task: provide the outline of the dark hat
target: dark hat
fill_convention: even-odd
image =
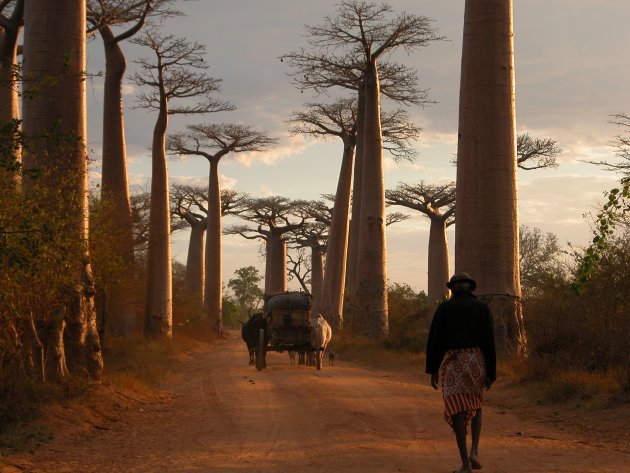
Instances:
[[[451,277],[448,283],[446,284],[449,289],[453,289],[454,283],[459,282],[465,281],[471,283],[471,292],[476,288],[476,283],[467,272],[458,272]]]

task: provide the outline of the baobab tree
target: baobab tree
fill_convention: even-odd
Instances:
[[[224,234],[239,235],[248,239],[256,239],[265,242],[265,255],[266,259],[265,272],[265,286],[264,290],[265,296],[283,292],[287,290],[286,267],[286,248],[285,233],[295,231],[306,223],[307,218],[304,212],[304,202],[291,200],[281,196],[272,196],[261,198],[251,198],[245,204],[246,209],[239,214],[240,218],[257,225],[255,228],[247,225],[236,225],[225,229]]]
[[[311,288],[309,288],[309,283],[311,272],[311,264],[310,257],[307,255],[306,248],[288,248],[295,251],[287,251],[287,276],[289,281],[295,279],[299,283],[301,290],[308,294],[311,294]]]
[[[289,120],[291,133],[308,135],[320,139],[338,138],[343,142],[342,162],[337,187],[337,191],[333,198],[334,208],[327,248],[326,269],[321,296],[317,299],[321,313],[336,327],[341,328],[343,321],[342,317],[348,244],[349,216],[352,185],[352,176],[355,148],[357,143],[358,127],[358,101],[354,99],[339,99],[331,104],[307,103],[303,111],[294,112]],[[400,109],[392,112],[382,112],[384,147],[399,159],[413,159],[414,150],[409,145],[419,135],[419,129],[408,120],[406,112]]]
[[[148,17],[155,16],[165,17],[179,13],[168,8],[172,0],[87,0],[88,35],[98,32],[103,42],[105,57],[105,66],[103,100],[102,157],[101,186],[101,202],[103,210],[107,212],[106,224],[103,229],[111,239],[115,239],[117,255],[120,262],[119,269],[111,281],[107,281],[107,296],[106,300],[109,328],[115,335],[127,335],[136,330],[136,300],[134,287],[133,262],[133,233],[128,180],[122,92],[122,83],[126,68],[125,56],[120,45],[123,41],[130,39],[140,31]]]
[[[209,211],[208,207],[207,188],[200,186],[193,186],[177,184],[172,186],[170,194],[171,202],[171,211],[174,216],[188,224],[191,229],[186,266],[185,281],[188,295],[192,300],[195,308],[201,311],[204,306],[205,272],[206,263],[205,256],[205,238]],[[234,215],[240,212],[242,204],[248,196],[235,190],[223,189],[220,198],[221,203],[220,216],[230,215]]]
[[[439,185],[432,185],[421,182],[416,185],[412,185],[401,183],[394,189],[386,190],[386,198],[387,204],[401,206],[419,211],[430,220],[430,227],[428,251],[428,297],[431,302],[439,301],[449,292],[445,285],[449,278],[449,258],[446,232],[446,228],[454,223],[455,201],[455,183],[450,183]]]
[[[459,114],[459,134],[457,160],[455,270],[468,272],[478,282],[476,294],[489,304],[494,315],[498,345],[503,351],[523,354],[526,350],[526,337],[523,323],[518,262],[519,258],[516,175],[517,162],[515,124],[515,89],[512,0],[502,0],[490,3],[473,0],[466,0],[465,8]]]
[[[364,77],[366,69],[364,50],[352,43],[358,38],[352,36],[352,30],[343,31],[346,24],[351,22],[358,11],[365,28],[371,29],[390,8],[387,4],[377,6],[373,3],[345,1],[340,5],[338,18],[332,19],[328,17],[322,27],[307,27],[307,40],[310,50],[301,49],[282,56],[281,60],[287,60],[292,69],[290,73],[294,83],[302,92],[311,89],[318,94],[325,93],[329,88],[338,87],[354,91],[358,95],[357,113],[358,119],[352,193],[352,218],[349,225],[346,273],[346,294],[356,294],[358,286],[358,279],[357,275],[359,230],[362,200],[365,99]],[[380,91],[382,95],[391,100],[406,105],[421,105],[429,102],[427,92],[418,88],[417,71],[402,64],[386,61],[382,55],[378,59]],[[436,36],[432,32],[426,36],[431,36]]]
[[[0,182],[3,186],[19,188],[20,182],[20,174],[19,170],[21,157],[18,135],[19,122],[18,75],[17,54],[19,34],[24,23],[24,0],[3,0],[0,4],[0,128],[2,132],[2,153],[0,157]]]
[[[386,198],[388,205],[398,205],[417,210],[426,215],[431,222],[430,229],[428,259],[428,297],[430,301],[435,302],[441,299],[448,293],[445,284],[449,277],[449,259],[446,235],[445,229],[455,223],[455,182],[442,185],[432,185],[421,182],[416,185],[400,184],[396,189],[386,190]],[[558,166],[556,156],[562,151],[555,140],[548,138],[533,138],[527,134],[517,136],[517,164],[522,169],[531,170]],[[446,211],[441,211],[441,207],[446,207]]]
[[[101,377],[103,365],[94,306],[94,282],[89,261],[87,234],[87,214],[86,94],[84,72],[86,68],[85,45],[86,13],[84,0],[61,0],[54,2],[43,0],[30,0],[26,3],[24,33],[24,92],[29,99],[23,101],[23,132],[29,143],[28,153],[24,155],[24,168],[40,170],[39,176],[24,181],[25,190],[45,196],[39,204],[47,210],[47,237],[62,242],[68,255],[64,265],[57,269],[68,280],[64,287],[55,288],[58,293],[59,306],[48,308],[47,321],[47,341],[52,355],[46,362],[51,379],[65,376],[66,362],[70,371],[97,379]]]
[[[339,99],[331,105],[308,103],[305,111],[293,113],[290,120],[292,134],[304,134],[323,139],[335,137],[343,142],[343,151],[341,165],[330,226],[330,235],[328,240],[325,278],[317,265],[322,261],[321,250],[312,246],[312,257],[316,259],[312,262],[313,272],[312,280],[319,286],[318,277],[323,277],[321,284],[313,293],[317,309],[336,327],[340,327],[342,323],[343,291],[345,284],[345,278],[352,176],[357,135],[357,101],[352,99]]]
[[[181,185],[172,185],[170,193],[170,206],[172,215],[187,223],[190,228],[190,234],[186,264],[185,281],[187,295],[192,301],[194,307],[199,310],[203,307],[204,273],[205,251],[204,244],[207,225],[207,211],[206,207],[207,195],[204,188]]]
[[[231,153],[254,152],[264,152],[277,141],[263,133],[246,126],[228,123],[220,124],[199,124],[187,126],[188,132],[175,134],[169,137],[167,148],[173,153],[181,155],[201,156],[207,159],[210,165],[208,192],[208,215],[207,220],[205,286],[204,305],[208,318],[215,321],[215,331],[221,335],[223,331],[222,314],[222,274],[221,227],[221,198],[218,167],[221,159]]]
[[[133,75],[133,81],[144,89],[137,98],[140,107],[159,112],[153,132],[152,155],[151,204],[148,255],[148,280],[146,297],[144,333],[148,335],[172,337],[172,290],[169,194],[165,144],[169,114],[196,114],[232,110],[232,105],[211,98],[211,94],[219,90],[220,80],[208,76],[204,71],[208,67],[203,58],[206,46],[169,35],[165,35],[150,27],[141,36],[132,40],[136,44],[150,48],[154,54],[154,59],[144,58],[136,61],[141,69]],[[187,99],[184,104],[176,107],[171,104],[174,99]],[[190,99],[200,100],[191,104]]]
[[[354,212],[359,218],[359,234],[356,301],[358,312],[363,316],[354,322],[357,333],[373,337],[381,337],[387,334],[387,287],[384,189],[383,178],[379,61],[399,48],[410,51],[427,45],[438,38],[428,18],[404,13],[392,17],[392,8],[387,4],[366,3],[355,0],[345,0],[340,3],[336,17],[326,17],[321,25],[307,28],[307,37],[310,44],[324,52],[324,58],[343,58],[335,63],[352,64],[359,72],[355,85],[359,91],[359,111],[362,122],[361,138],[363,146],[361,160],[362,176],[354,181],[361,181],[362,197],[354,202]],[[346,77],[354,71],[352,67],[343,73],[341,77]],[[312,74],[319,75],[317,71],[307,70],[305,76]],[[289,57],[291,62],[300,64],[295,58]]]
[[[556,156],[562,153],[562,149],[558,146],[557,141],[550,138],[536,138],[532,137],[527,133],[517,135],[517,146],[516,150],[517,158],[517,166],[522,169],[527,170],[532,170],[559,166],[558,165]]]
[[[330,227],[324,223],[316,222],[315,223],[307,222],[306,224],[291,232],[288,237],[288,242],[291,247],[300,249],[301,248],[310,249],[310,254],[311,288],[310,293],[313,298],[313,309],[314,313],[322,313],[321,309],[322,305],[321,301],[324,279],[324,256],[327,250],[327,243],[329,236]]]
[[[621,132],[615,136],[614,140],[610,144],[615,152],[617,160],[593,161],[587,161],[588,163],[596,165],[605,170],[621,174],[623,176],[630,177],[630,115],[626,113],[621,113],[612,115],[609,123],[616,125],[621,128]]]
[[[150,203],[151,195],[150,191],[131,193],[131,205],[133,228],[133,238],[134,252],[136,260],[145,261],[148,250],[150,219]],[[187,227],[187,223],[179,219],[171,219],[171,235],[178,231],[183,230]]]

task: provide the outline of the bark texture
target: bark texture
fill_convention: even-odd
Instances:
[[[326,262],[324,278],[320,298],[320,306],[327,321],[336,329],[341,329],[343,325],[343,306],[347,259],[350,203],[352,184],[352,178],[355,144],[354,139],[348,137],[344,142],[344,150],[332,217],[330,232],[326,248]]]
[[[430,217],[430,226],[428,256],[428,290],[427,294],[430,302],[441,301],[449,292],[446,283],[449,279],[449,256],[446,232],[446,220],[441,216]]]
[[[46,380],[53,381],[59,381],[68,375],[68,370],[66,362],[66,357],[64,345],[65,315],[66,312],[65,307],[60,307],[53,310],[45,322],[42,333],[43,343],[45,347],[45,351],[44,355],[45,365],[44,375]]]
[[[87,181],[85,68],[85,42],[86,20],[85,2],[80,0],[61,0],[54,2],[43,0],[29,0],[26,5],[24,44],[24,75],[30,79],[23,87],[30,98],[23,103],[23,132],[32,142],[24,161],[25,167],[42,169],[43,177],[29,181],[28,186],[36,186],[58,191],[53,200],[41,203],[49,206],[53,215],[61,209],[65,210],[68,225],[63,227],[63,239],[83,249],[74,258],[70,271],[75,284],[71,294],[59,294],[67,302],[64,308],[53,312],[47,331],[49,339],[45,341],[50,355],[47,371],[55,377],[63,376],[66,370],[63,349],[64,324],[69,325],[68,336],[73,342],[78,334],[89,343],[73,346],[68,355],[68,366],[86,366],[88,374],[98,380],[103,366],[93,310],[94,289],[89,262],[87,239]],[[54,77],[56,81],[41,81],[42,77]],[[59,320],[62,312],[66,320]]]
[[[321,301],[324,278],[324,254],[322,246],[311,246],[311,294],[313,298],[313,307],[316,308],[317,312],[322,312],[322,305]]]
[[[118,41],[107,24],[98,29],[103,40],[106,62],[104,88],[103,112],[102,159],[101,199],[108,214],[108,233],[113,238],[118,249],[121,265],[116,280],[110,283],[107,292],[108,331],[117,335],[128,335],[135,331],[137,318],[133,270],[134,257],[133,248],[133,232],[128,179],[122,97],[122,82],[126,68],[126,61]]]
[[[103,361],[98,335],[96,311],[94,300],[95,295],[94,280],[90,266],[85,265],[83,275],[83,284],[74,287],[70,296],[71,301],[66,318],[66,327],[64,335],[68,366],[71,372],[84,374],[93,379],[102,379]]]
[[[222,309],[222,256],[221,237],[222,233],[221,226],[221,197],[219,183],[218,164],[221,157],[210,159],[210,166],[208,196],[208,211],[206,245],[206,255],[205,298],[206,312],[210,321],[214,321],[214,327],[216,332],[221,335],[223,332]]]
[[[489,302],[496,320],[497,332],[497,345],[503,352],[524,354],[526,350],[526,340],[520,306],[521,293],[518,269],[518,237],[516,167],[515,89],[512,0],[466,0],[460,94],[456,210],[456,271],[466,271],[478,282],[477,294]]]
[[[350,296],[351,300],[355,299],[358,287],[357,277],[360,221],[362,202],[363,170],[364,153],[365,135],[365,89],[364,84],[360,84],[358,91],[357,122],[356,147],[353,174],[352,200],[351,201],[352,207],[351,218],[349,226],[349,232],[347,254],[346,279],[346,294]]]
[[[276,231],[272,228],[267,236],[266,243],[266,257],[265,280],[265,296],[286,292],[287,288],[286,267],[286,244],[282,234]]]
[[[186,266],[185,281],[187,290],[195,308],[201,310],[204,303],[205,271],[205,244],[204,239],[207,226],[207,222],[205,219],[201,220],[190,219],[189,222],[191,226],[191,233],[189,243]]]
[[[358,269],[357,279],[358,283],[357,296],[358,312],[354,314],[353,327],[354,333],[374,338],[380,338],[388,335],[387,276],[385,224],[385,207],[382,153],[382,141],[380,117],[380,94],[378,73],[376,62],[372,60],[369,64],[365,73],[365,112],[364,135],[362,193],[359,232]]]
[[[24,0],[17,0],[11,15],[3,19],[3,27],[0,31],[0,126],[20,118],[18,91],[19,87],[16,79],[17,55],[18,38],[23,24],[24,10]],[[19,189],[21,181],[20,174],[18,170],[21,163],[21,155],[19,143],[15,142],[13,134],[4,137],[3,148],[9,151],[9,155],[1,157],[8,160],[5,164],[8,168],[0,168],[0,183],[15,189]]]
[[[168,103],[166,98],[162,98],[161,108],[154,128],[152,148],[152,169],[149,237],[147,258],[148,264],[148,278],[147,285],[145,322],[144,331],[146,335],[172,337],[172,275],[168,173],[165,149],[165,137],[168,121],[168,115],[167,111]]]

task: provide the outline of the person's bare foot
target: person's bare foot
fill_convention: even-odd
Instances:
[[[476,456],[472,456],[472,454],[469,458],[470,463],[473,470],[478,470],[482,469],[482,466],[478,460]]]

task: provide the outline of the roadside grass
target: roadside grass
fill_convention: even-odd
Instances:
[[[579,405],[595,408],[630,402],[630,391],[627,387],[626,374],[616,370],[604,372],[591,372],[581,369],[571,369],[564,367],[554,367],[552,360],[534,360],[530,358],[522,361],[511,359],[499,359],[497,366],[497,376],[508,391],[516,392],[537,405]],[[387,342],[352,336],[339,332],[333,339],[331,346],[339,358],[372,368],[409,373],[425,373],[425,355],[423,348],[415,351],[387,348],[392,345]]]
[[[4,391],[1,397],[3,402],[0,408],[0,453],[6,451],[31,451],[38,445],[52,438],[52,433],[46,425],[39,422],[43,405],[55,403],[65,404],[87,395],[89,391],[89,385],[84,379],[79,377],[70,376],[62,383],[44,383],[34,380],[23,380],[18,383],[7,380],[0,381]]]
[[[378,369],[391,370],[412,371],[424,373],[425,354],[419,351],[417,352],[412,351],[387,348],[387,342],[360,337],[351,337],[345,333],[337,334],[333,339],[331,343],[331,347],[339,358],[345,360],[358,363],[365,366]]]
[[[139,334],[128,337],[112,337],[105,340],[103,385],[120,393],[127,393],[135,397],[148,397],[154,394],[161,381],[177,360],[188,354],[202,349],[217,338],[211,332],[208,322],[204,319],[175,327],[173,338],[149,339]],[[10,379],[0,381],[0,389],[3,393],[0,409],[0,453],[8,451],[15,452],[32,451],[36,446],[53,438],[53,433],[42,418],[47,406],[93,402],[98,396],[99,385],[90,384],[80,377],[70,376],[61,383],[22,382],[18,386]]]
[[[199,349],[216,340],[216,335],[212,333],[206,319],[199,319],[187,324],[175,326],[173,338],[147,338],[140,335],[121,338],[111,338],[108,343],[108,347],[105,359],[105,370],[104,374],[105,382],[117,387],[130,390],[141,395],[148,395],[152,393],[176,360],[185,354]]]
[[[617,370],[597,371],[591,371],[581,368],[575,368],[554,364],[552,357],[546,357],[513,362],[512,369],[511,384],[521,390],[531,399],[541,404],[585,403],[598,404],[607,404],[628,401],[627,393],[623,382]]]

